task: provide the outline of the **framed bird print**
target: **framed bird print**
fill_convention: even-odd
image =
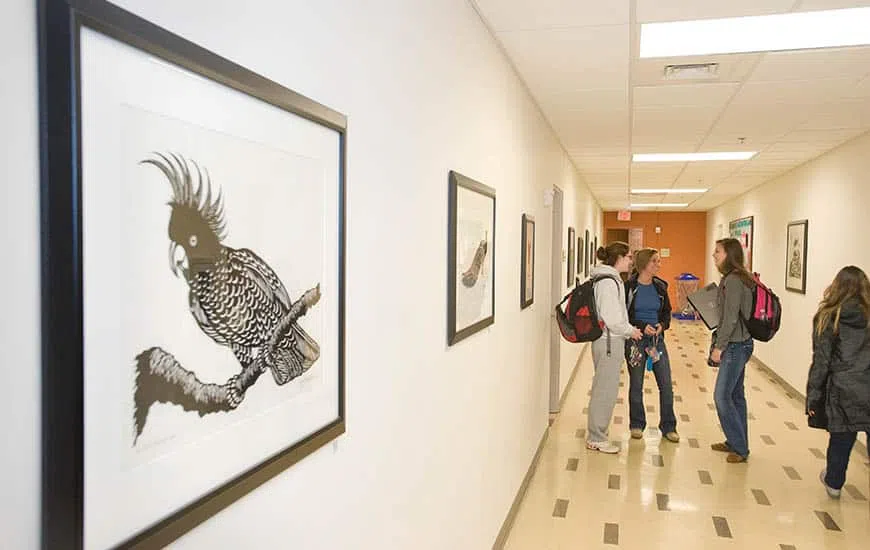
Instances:
[[[568,227],[567,264],[567,279],[566,286],[571,288],[575,283],[575,264],[574,266],[576,252],[575,247],[575,231],[573,227]]]
[[[346,117],[109,3],[98,0],[40,0],[39,5],[42,188],[43,336],[43,548],[160,548],[345,432],[344,278]]]
[[[453,345],[493,324],[495,319],[495,231],[496,195],[494,189],[454,171],[450,171],[448,179],[449,188],[448,219],[448,345]]]
[[[585,242],[587,246],[584,251],[584,277],[587,278],[589,277],[589,273],[591,261],[591,252],[589,248],[590,242],[590,234],[588,228],[585,232]]]
[[[785,286],[787,290],[802,294],[806,294],[806,287],[808,236],[808,220],[790,221],[787,226],[786,263],[786,282]]]
[[[535,267],[535,221],[533,217],[527,214],[522,214],[521,247],[521,287],[520,304],[522,310],[531,305],[534,301]]]

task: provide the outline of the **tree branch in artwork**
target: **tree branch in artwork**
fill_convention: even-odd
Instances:
[[[231,377],[225,384],[204,383],[197,378],[194,372],[185,369],[173,355],[159,347],[148,348],[136,357],[136,385],[134,401],[135,440],[143,433],[151,406],[156,402],[180,405],[184,410],[197,412],[200,417],[215,413],[232,411],[240,405],[248,389],[254,385],[262,373],[268,370],[268,358],[279,352],[279,345],[299,318],[306,314],[309,309],[321,299],[319,285],[303,293],[302,297],[293,304],[270,338],[268,347],[254,359],[244,366],[240,373]],[[290,379],[296,378],[308,369],[304,368],[290,373]]]

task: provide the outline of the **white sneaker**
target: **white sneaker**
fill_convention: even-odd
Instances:
[[[841,490],[832,488],[826,484],[825,480],[826,474],[826,469],[823,469],[820,474],[819,478],[825,489],[830,498],[835,499],[839,499],[841,494]]]
[[[596,442],[587,440],[586,445],[587,449],[592,450],[597,450],[604,453],[611,454],[616,454],[620,452],[620,448],[608,441]]]

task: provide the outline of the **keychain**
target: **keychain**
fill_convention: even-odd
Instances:
[[[657,363],[660,359],[660,354],[657,348],[658,340],[658,335],[656,335],[653,340],[653,345],[644,349],[647,355],[646,366],[646,371],[652,371],[654,363]]]

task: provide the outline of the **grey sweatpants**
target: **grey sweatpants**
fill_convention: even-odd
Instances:
[[[610,356],[607,355],[607,343],[608,333],[605,331],[601,338],[592,342],[593,361],[595,370],[588,409],[587,441],[600,442],[608,441],[608,430],[615,404],[618,396],[620,373],[624,357],[624,337],[610,334]]]

